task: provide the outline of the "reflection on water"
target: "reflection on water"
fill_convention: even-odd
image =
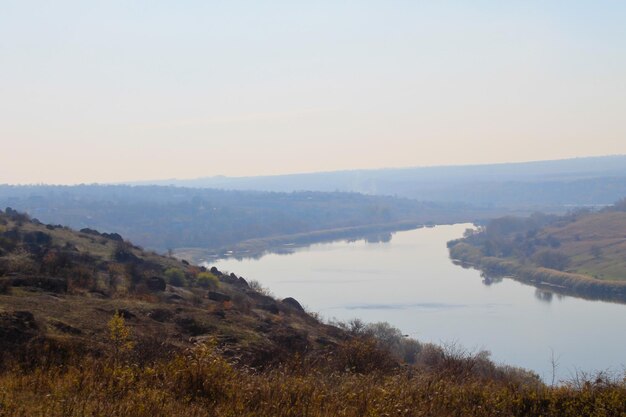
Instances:
[[[552,300],[554,295],[553,293],[548,291],[544,291],[540,289],[536,289],[535,292],[535,296],[538,300],[550,303]]]
[[[488,275],[482,272],[480,274],[483,284],[487,286],[494,284],[500,283],[504,280],[504,276],[498,276]]]
[[[211,250],[190,253],[184,252],[183,257],[193,260],[194,263],[206,263],[210,264],[225,259],[233,259],[238,261],[251,260],[258,260],[268,255],[291,255],[316,244],[323,242],[323,244],[334,243],[355,243],[362,242],[374,244],[391,242],[394,232],[388,231],[369,233],[347,232],[336,232],[329,235],[325,234],[321,236],[315,235],[306,235],[295,238],[293,242],[285,242],[280,238],[274,243],[271,238],[267,240],[261,239],[257,241],[245,242],[239,246],[228,250],[213,251]],[[406,230],[407,225],[397,225],[398,230]],[[411,229],[415,229],[419,226],[412,226]]]
[[[400,328],[403,332],[426,342],[458,341],[469,349],[485,348],[491,351],[495,360],[535,370],[541,375],[551,375],[550,357],[552,349],[560,358],[559,377],[566,378],[578,370],[590,371],[610,368],[618,370],[626,363],[626,354],[623,348],[626,343],[626,305],[559,296],[546,288],[538,289],[507,278],[484,276],[469,265],[460,266],[450,261],[446,242],[460,237],[469,225],[453,225],[397,232],[389,239],[362,239],[355,242],[344,241],[290,248],[290,256],[269,254],[257,260],[219,260],[214,264],[221,270],[232,271],[247,278],[258,280],[280,297],[292,296],[310,309],[330,319],[348,320],[357,317],[370,322],[386,321]]]

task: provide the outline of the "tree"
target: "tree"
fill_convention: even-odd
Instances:
[[[134,344],[131,339],[131,333],[130,329],[126,324],[123,316],[117,309],[115,313],[108,323],[109,331],[109,339],[111,343],[113,354],[114,364],[117,365],[122,355],[134,348]]]
[[[570,262],[569,257],[565,254],[559,251],[549,250],[545,250],[537,253],[533,258],[534,262],[539,266],[543,267],[557,270],[562,271],[566,269]]]

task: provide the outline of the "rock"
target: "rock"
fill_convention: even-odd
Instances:
[[[229,295],[214,291],[209,291],[208,294],[208,298],[211,300],[220,302],[231,301],[231,297]]]
[[[38,245],[43,245],[45,246],[51,244],[53,238],[49,234],[39,231],[30,232],[24,233],[23,238],[24,243],[30,243]]]
[[[67,284],[66,280],[60,278],[42,277],[38,277],[18,277],[12,278],[10,284],[15,287],[32,287],[55,293],[65,293],[67,290]]]
[[[214,265],[212,268],[211,266],[210,272],[217,276],[219,276],[223,275]]]
[[[297,300],[291,297],[284,298],[281,302],[296,310],[302,312],[306,311],[305,310]]]
[[[100,299],[104,299],[108,298],[108,295],[98,290],[93,290],[95,291],[91,291],[88,293],[89,297]]]
[[[238,277],[233,273],[229,274],[231,275],[216,275],[222,283],[223,282],[242,288],[249,288],[249,286],[246,280],[240,277]]]
[[[184,299],[183,298],[180,295],[173,293],[167,295],[167,300],[171,302],[178,302]]]
[[[325,337],[318,337],[317,339],[316,337],[316,342],[323,346],[337,346],[337,343],[336,343],[329,339]]]
[[[146,281],[146,285],[149,290],[154,292],[161,291],[165,291],[166,287],[166,283],[165,279],[157,276],[149,277]]]
[[[121,235],[117,233],[102,233],[102,236],[109,239],[120,242],[123,242],[123,239]]]
[[[224,310],[217,310],[211,313],[211,314],[220,318],[221,319],[225,319],[226,315]]]
[[[250,290],[245,292],[247,296],[251,298],[253,300],[258,304],[271,304],[276,302],[272,297],[262,294],[252,290]]]
[[[126,309],[118,309],[117,311],[119,315],[120,315],[125,319],[132,319],[136,317],[136,315],[130,311]]]

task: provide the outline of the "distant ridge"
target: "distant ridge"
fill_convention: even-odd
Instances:
[[[471,165],[371,169],[249,177],[228,177],[220,176],[183,180],[174,179],[136,182],[126,184],[141,185],[166,185],[183,187],[284,192],[290,192],[303,190],[329,192],[337,191],[352,192],[374,195],[388,195],[404,197],[425,201],[448,202],[461,202],[482,206],[525,206],[546,205],[553,206],[609,204],[626,195],[626,154],[541,161]]]
[[[494,179],[493,175],[498,175],[498,179],[514,179],[550,176],[586,175],[592,177],[611,175],[626,175],[626,155],[609,155],[603,156],[568,158],[562,159],[482,164],[425,166],[343,170],[271,175],[233,177],[221,175],[184,179],[172,178],[168,179],[136,181],[120,183],[128,185],[165,185],[204,188],[218,188],[249,189],[241,186],[251,186],[262,191],[294,191],[298,190],[317,191],[337,191],[326,186],[320,186],[321,189],[302,188],[286,189],[291,180],[309,181],[315,178],[345,178],[367,176],[373,178],[388,178],[423,179],[462,178],[467,180]]]

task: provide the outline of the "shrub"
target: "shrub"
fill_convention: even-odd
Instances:
[[[197,285],[204,288],[217,288],[219,284],[219,280],[216,276],[209,272],[201,272],[197,274],[196,279]]]
[[[177,268],[170,268],[165,271],[165,276],[167,279],[169,284],[171,285],[180,287],[185,286],[186,280],[185,275],[183,271]]]
[[[255,280],[252,280],[248,282],[249,288],[261,294],[268,296],[273,296],[272,292],[267,288],[262,285],[259,281]]]

